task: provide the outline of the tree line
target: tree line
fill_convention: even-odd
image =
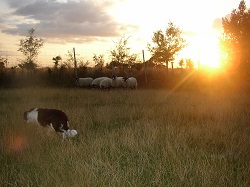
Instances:
[[[123,36],[117,41],[115,41],[115,48],[109,51],[110,61],[111,62],[105,63],[104,56],[103,54],[94,54],[93,59],[95,71],[101,74],[105,69],[109,71],[110,69],[112,74],[117,72],[123,75],[129,71],[140,72],[144,67],[151,68],[164,69],[165,74],[161,76],[169,77],[169,72],[168,68],[170,63],[173,71],[173,64],[180,51],[188,45],[182,35],[182,30],[170,21],[165,31],[161,30],[158,30],[153,33],[152,41],[147,44],[147,48],[151,55],[150,59],[143,64],[138,58],[138,54],[131,54],[128,44],[129,37]],[[237,9],[233,9],[229,17],[223,17],[222,20],[223,32],[219,40],[221,48],[223,51],[223,63],[225,70],[232,72],[248,80],[250,68],[250,42],[250,10],[247,10],[246,4],[244,0],[241,0]],[[21,39],[19,44],[18,51],[22,53],[24,57],[23,59],[18,59],[18,66],[10,67],[13,71],[18,67],[23,71],[24,69],[28,72],[36,70],[39,66],[37,59],[41,49],[44,45],[43,39],[37,38],[34,34],[35,30],[33,28],[27,31],[29,35],[24,39]],[[61,56],[56,56],[52,59],[54,66],[48,69],[48,73],[52,75],[52,72],[60,72],[61,74],[68,69],[72,68],[72,62],[74,62],[74,57],[72,52],[68,50],[67,59],[63,61]],[[89,68],[90,61],[86,61],[78,54],[76,54],[77,58],[78,70],[83,75]],[[194,64],[191,59],[181,59],[178,64],[181,70],[185,65],[189,69],[194,69]],[[3,72],[8,62],[8,58],[0,57],[0,72]]]

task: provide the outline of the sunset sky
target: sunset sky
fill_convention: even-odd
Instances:
[[[59,55],[64,56],[68,51],[75,47],[77,53],[87,60],[91,61],[94,54],[104,54],[107,62],[109,62],[109,51],[115,47],[115,41],[121,38],[124,34],[130,37],[128,46],[131,50],[131,53],[136,53],[141,54],[142,49],[146,51],[145,59],[151,58],[147,50],[147,43],[151,42],[153,32],[160,29],[164,31],[167,27],[168,21],[172,22],[183,31],[183,36],[187,41],[189,45],[181,54],[180,57],[191,58],[197,62],[198,57],[203,64],[214,62],[216,67],[216,61],[218,57],[218,52],[216,44],[218,35],[222,32],[221,18],[231,14],[231,11],[238,8],[240,0],[176,0],[172,1],[160,0],[147,1],[143,0],[38,0],[0,0],[0,56],[8,57],[13,65],[19,63],[14,59],[10,59],[16,53],[20,39],[28,35],[28,29],[35,28],[35,36],[43,39],[45,43],[42,51],[39,57],[39,62],[43,65],[48,66],[53,64],[51,58]],[[248,9],[250,5],[250,0],[245,0]]]

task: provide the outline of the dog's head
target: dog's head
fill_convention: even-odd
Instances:
[[[67,136],[69,137],[73,137],[77,135],[77,131],[75,130],[69,130],[69,128],[66,132]]]
[[[28,123],[35,122],[37,122],[38,114],[37,108],[33,108],[28,111],[25,111],[23,115],[24,120]]]

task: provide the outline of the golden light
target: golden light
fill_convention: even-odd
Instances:
[[[208,68],[219,68],[221,65],[220,59],[221,59],[219,44],[218,43],[219,41],[216,35],[201,35],[197,37],[197,42],[198,58],[198,62],[199,62],[201,67]]]
[[[20,153],[25,150],[26,147],[27,149],[27,141],[25,136],[21,134],[18,134],[14,132],[15,133],[6,133],[4,137],[4,143],[6,147],[6,151],[9,153]]]

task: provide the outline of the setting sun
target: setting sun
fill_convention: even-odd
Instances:
[[[218,38],[214,35],[207,35],[205,36],[201,36],[197,37],[198,41],[197,40],[198,48],[198,59],[201,67],[208,67],[215,68],[219,68],[221,64],[220,61],[220,51],[218,43]]]
[[[187,47],[183,49],[182,53],[180,54],[181,58],[187,59],[191,59],[194,63],[194,65],[197,69],[199,67],[205,69],[217,69],[221,67],[221,52],[218,41],[219,42],[217,34],[215,32],[209,31],[211,32],[202,32],[202,34],[195,34],[187,39],[188,46]]]

